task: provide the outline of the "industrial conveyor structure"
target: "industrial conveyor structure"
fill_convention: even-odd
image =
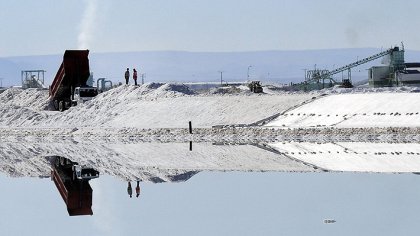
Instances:
[[[323,69],[306,70],[305,75],[305,82],[300,86],[306,86],[304,90],[321,89],[327,87],[331,87],[334,85],[340,84],[343,87],[352,87],[351,80],[351,69],[358,66],[380,58],[389,55],[390,57],[390,66],[392,69],[390,77],[393,77],[395,72],[399,71],[404,70],[405,66],[404,61],[404,47],[402,44],[402,50],[398,47],[394,47],[387,50],[362,59],[338,68],[331,71]],[[346,79],[342,79],[341,84],[333,79],[333,75],[344,72],[344,71],[348,71],[348,75]]]

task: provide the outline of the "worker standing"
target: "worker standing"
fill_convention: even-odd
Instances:
[[[130,74],[129,69],[128,67],[125,73],[126,86],[127,85],[128,85]]]
[[[136,197],[139,197],[140,193],[140,190],[139,181],[137,181],[137,185],[135,191],[136,189]]]
[[[128,182],[127,192],[131,199],[132,195],[132,191],[131,182]]]
[[[134,80],[136,87],[137,85],[137,73],[136,69],[133,69],[133,80]]]

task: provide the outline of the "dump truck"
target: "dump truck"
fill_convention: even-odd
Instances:
[[[52,180],[56,186],[63,200],[67,207],[68,214],[71,216],[86,215],[93,215],[92,206],[92,197],[93,191],[89,183],[90,180],[99,177],[99,172],[92,168],[83,167],[76,162],[74,162],[66,158],[58,156],[55,156],[50,159],[52,168],[51,177]]]
[[[63,57],[63,60],[49,89],[50,102],[51,102],[55,110],[64,111],[70,107],[90,100],[98,94],[97,88],[86,85],[90,75],[88,54],[90,50],[66,50]]]
[[[263,89],[260,83],[260,81],[251,81],[248,85],[249,88],[251,92],[258,93],[262,93],[263,91]]]

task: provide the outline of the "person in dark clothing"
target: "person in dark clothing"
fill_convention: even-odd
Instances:
[[[132,195],[132,191],[131,182],[128,182],[127,192],[131,199]]]
[[[134,80],[136,87],[137,85],[137,73],[136,69],[133,69],[133,80]]]
[[[140,193],[140,190],[139,181],[137,181],[137,185],[135,191],[136,189],[136,197],[139,197]]]
[[[130,74],[129,69],[128,67],[125,73],[125,77],[126,83],[128,85]]]

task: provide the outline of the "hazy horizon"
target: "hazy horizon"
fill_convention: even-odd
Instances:
[[[30,0],[25,2],[6,0],[0,2],[0,19],[8,25],[0,30],[0,57],[6,57],[24,55],[52,55],[61,53],[66,48],[84,49],[88,48],[96,52],[159,51],[224,52],[278,50],[310,50],[336,48],[361,48],[382,47],[387,48],[403,41],[411,49],[420,51],[419,37],[416,32],[406,25],[410,22],[417,22],[419,17],[416,10],[420,5],[418,1],[407,0],[402,3],[384,2],[355,0],[350,2],[323,0],[314,2],[306,0],[298,1],[285,0],[281,1],[267,0],[257,1],[253,0],[245,1],[234,0],[226,1],[219,0],[211,1],[198,0],[193,2],[186,0],[167,1],[133,0],[122,1],[108,0],[78,0],[74,1],[56,0]]]
[[[227,82],[242,81],[247,80],[249,65],[249,79],[282,83],[301,82],[304,78],[304,69],[311,69],[315,67],[330,70],[350,63],[362,58],[378,53],[382,49],[370,48],[360,49],[289,50],[256,51],[244,52],[201,52],[167,51],[123,52],[99,53],[89,51],[90,66],[95,78],[106,78],[111,80],[115,83],[121,82],[125,68],[137,68],[140,72],[146,74],[145,82],[215,82],[220,81],[220,71],[223,71],[223,80]],[[21,70],[32,70],[39,69],[46,70],[45,79],[47,86],[51,82],[62,60],[63,54],[53,54],[55,55],[25,56],[0,58],[0,78],[4,78],[2,85],[6,87],[13,85],[20,85]],[[367,70],[370,66],[382,64],[380,59],[360,66],[351,71],[354,80],[367,79]],[[407,50],[406,55],[406,61],[420,61],[420,51]]]

